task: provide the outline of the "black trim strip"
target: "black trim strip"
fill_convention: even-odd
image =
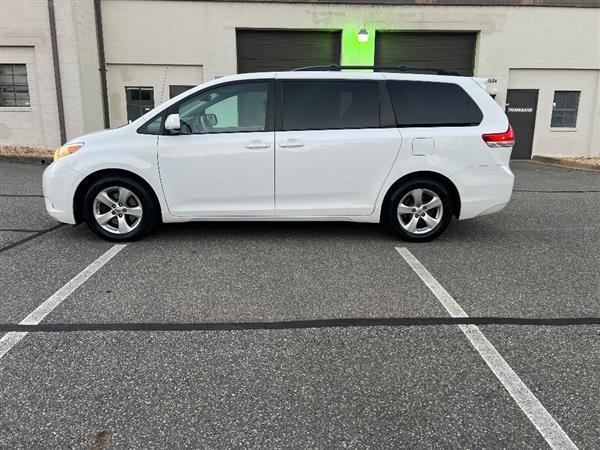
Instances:
[[[45,197],[41,194],[0,194],[0,197],[15,197],[34,198],[41,198]]]
[[[600,325],[600,317],[594,317],[526,318],[492,317],[390,317],[388,318],[353,318],[302,320],[269,322],[215,322],[193,323],[46,323],[35,325],[25,325],[0,323],[0,332],[78,332],[101,331],[221,331],[246,330],[275,330],[361,327],[381,327],[455,325],[518,325],[541,326],[567,326]]]
[[[600,193],[600,190],[537,190],[517,189],[513,189],[513,192],[539,193]]]
[[[4,247],[0,248],[0,253],[4,252],[13,248],[42,236],[65,225],[63,224],[60,224],[38,232],[37,233],[15,242]]]

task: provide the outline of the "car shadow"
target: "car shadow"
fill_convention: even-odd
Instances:
[[[210,239],[219,240],[238,239],[296,241],[321,241],[326,240],[386,243],[397,245],[409,245],[400,239],[384,225],[373,223],[335,222],[300,222],[286,221],[278,222],[256,221],[198,221],[194,222],[159,224],[152,233],[142,240],[148,242],[191,241],[199,239]],[[495,221],[485,217],[459,221],[454,218],[442,235],[427,244],[432,245],[439,243],[453,243],[474,242],[489,243],[500,242],[511,238],[512,231],[503,229],[501,220]],[[83,242],[98,239],[84,223],[73,227],[65,227],[71,241]]]
[[[161,224],[147,239],[165,241],[173,240],[206,238],[207,239],[232,239],[241,238],[257,240],[267,239],[305,241],[340,240],[365,242],[369,241],[399,245],[404,244],[393,232],[383,225],[370,223],[336,222],[214,222],[196,222]],[[489,220],[472,219],[465,221],[453,220],[446,231],[431,243],[442,242],[465,242],[480,241],[488,243],[500,241],[511,236],[498,224]]]
[[[148,239],[175,239],[183,237],[220,238],[240,238],[299,239],[338,239],[342,238],[349,239],[358,239],[395,240],[394,235],[379,224],[371,224],[343,222],[223,222],[209,221],[211,222],[194,222],[161,224]]]

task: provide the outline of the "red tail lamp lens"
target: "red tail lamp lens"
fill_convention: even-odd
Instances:
[[[489,147],[494,148],[498,148],[513,147],[515,142],[514,132],[511,126],[509,124],[508,130],[504,133],[500,133],[486,134],[482,135],[483,139]]]

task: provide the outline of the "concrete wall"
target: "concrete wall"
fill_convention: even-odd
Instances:
[[[92,0],[80,0],[76,1],[55,1],[55,8],[58,48],[66,128],[67,141],[85,133],[103,128],[102,111],[95,18]]]
[[[81,91],[81,104],[80,108],[82,121],[81,127],[77,134],[98,130],[104,128],[104,124],[102,112],[102,103],[97,40],[96,36],[96,24],[94,11],[93,0],[84,1],[78,0],[75,4],[72,13],[72,18],[77,27],[78,63]]]
[[[0,62],[26,62],[31,100],[31,108],[0,108],[1,122],[0,145],[14,144],[53,148],[61,145],[57,103],[47,2],[43,0],[25,0],[21,1],[0,1]],[[95,21],[92,0],[55,1],[55,12],[58,50],[67,139],[71,139],[85,133],[103,128]]]
[[[235,29],[243,27],[256,28],[277,28],[340,29],[356,33],[363,23],[370,30],[460,30],[480,32],[476,62],[476,75],[494,77],[499,80],[499,98],[503,101],[508,82],[509,68],[587,68],[600,69],[600,9],[518,7],[410,6],[303,4],[263,4],[204,2],[151,1],[124,0],[103,2],[103,11],[107,61],[114,62],[157,64],[203,64],[206,79],[236,72]],[[575,30],[565,24],[577,24]]]
[[[53,147],[59,144],[60,139],[51,47],[47,3],[43,0],[29,0],[21,2],[0,1],[0,63],[26,63],[31,103],[30,108],[0,108],[0,144],[4,145],[8,144],[25,145],[39,147]]]

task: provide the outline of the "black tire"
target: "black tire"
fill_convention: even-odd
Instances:
[[[432,240],[441,234],[451,221],[454,209],[452,198],[445,185],[435,180],[426,178],[417,178],[405,182],[395,188],[386,204],[383,212],[385,222],[402,240],[410,242],[423,242]],[[414,207],[404,214],[398,215],[398,209],[400,202],[404,199],[403,206],[415,199],[410,193],[418,189],[423,189],[423,204],[418,209],[416,204],[409,205]],[[432,199],[430,193],[435,193],[441,202],[441,209],[432,208],[428,211],[420,209]],[[417,226],[414,232],[410,232],[406,227],[415,219]],[[425,222],[423,214],[427,214],[426,220],[440,220],[434,227]],[[419,213],[417,218],[414,212]],[[427,230],[428,225],[431,229]]]
[[[149,234],[158,222],[160,209],[155,198],[144,185],[134,179],[123,176],[115,175],[101,178],[90,185],[85,193],[83,200],[83,213],[86,224],[95,233],[106,240],[118,242],[139,240]],[[132,230],[121,234],[107,230],[101,226],[94,216],[95,208],[95,200],[99,193],[110,188],[124,188],[134,194],[128,200],[129,204],[123,207],[131,206],[130,210],[141,205],[142,213],[138,223],[136,217],[126,214],[127,209],[123,210],[122,216],[114,215],[107,227],[118,227],[118,217],[125,216],[126,221],[131,222]],[[112,214],[110,206],[97,205],[104,208],[104,212]],[[119,191],[110,192],[114,199]],[[114,204],[119,207],[116,199]]]

